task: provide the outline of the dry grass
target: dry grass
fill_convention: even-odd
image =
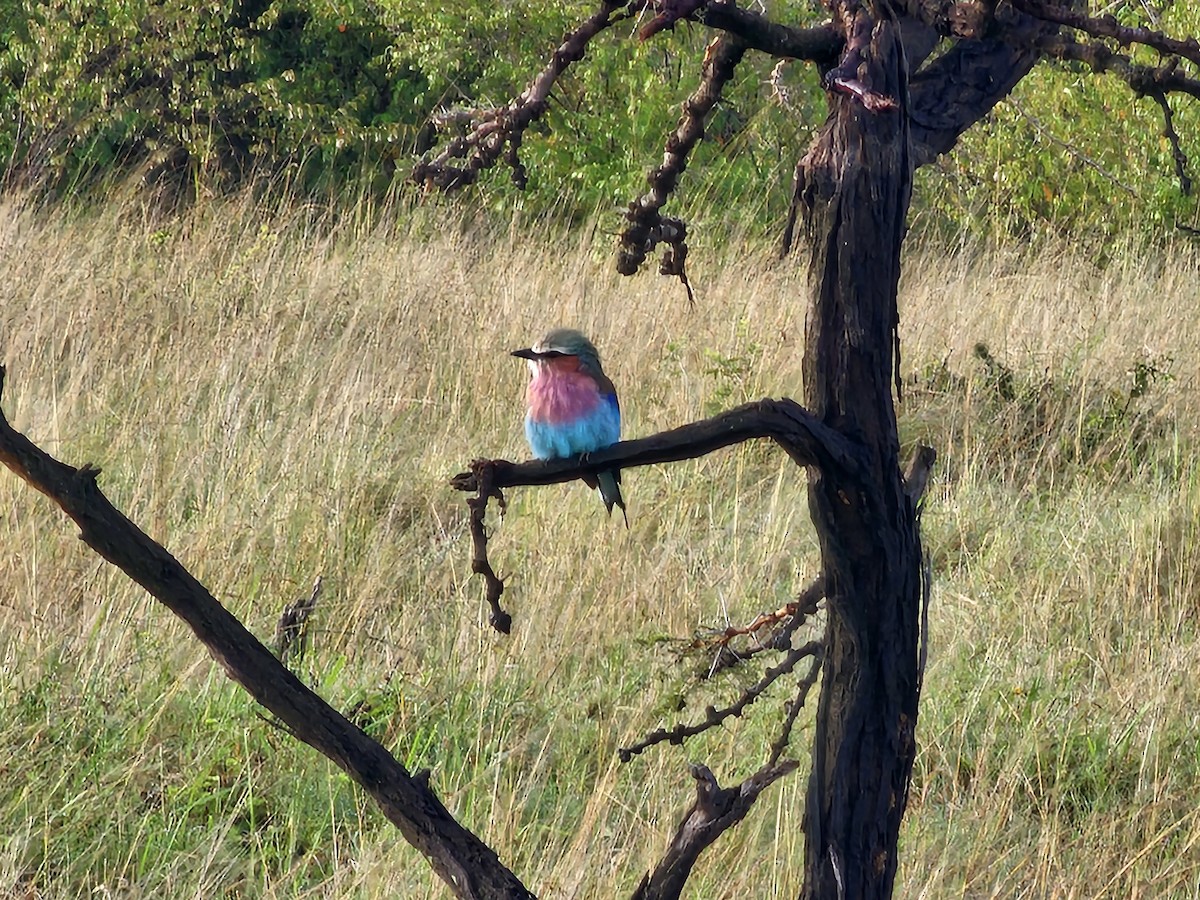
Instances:
[[[310,208],[265,212],[248,203],[207,207],[182,221],[152,224],[130,207],[75,221],[12,205],[0,208],[0,357],[10,368],[4,407],[17,426],[63,460],[101,464],[103,489],[265,637],[282,607],[321,573],[327,586],[304,676],[413,766],[431,766],[437,790],[543,897],[599,897],[625,894],[660,852],[690,791],[685,761],[704,759],[728,782],[762,762],[785,691],[735,728],[619,765],[614,750],[664,722],[685,690],[692,713],[737,690],[733,681],[693,690],[664,637],[750,617],[785,600],[814,572],[802,474],[761,445],[626,476],[633,530],[605,519],[599,500],[577,485],[517,492],[491,547],[518,625],[507,640],[490,632],[469,567],[463,504],[445,483],[474,454],[521,456],[522,367],[505,354],[553,324],[575,324],[593,335],[624,398],[628,434],[645,434],[763,394],[798,394],[805,273],[738,245],[694,253],[699,303],[691,310],[676,283],[651,274],[619,280],[600,240],[541,228],[493,235],[452,223],[327,220]],[[924,521],[937,572],[931,661],[901,873],[902,896],[1200,897],[1200,757],[1197,708],[1200,471],[1193,454],[1200,353],[1200,255],[1184,249],[1151,254],[1117,248],[1105,269],[1073,253],[914,249],[904,287],[905,438],[930,440],[943,455]],[[60,514],[13,477],[0,475],[0,771],[0,896],[446,897],[424,864],[330,764],[269,728],[165,611],[81,546]],[[773,788],[754,815],[706,856],[692,888],[702,897],[792,897],[800,882],[802,777]],[[971,350],[980,341],[1006,369],[988,371]],[[1133,397],[1129,372],[1140,364],[1148,386]]]

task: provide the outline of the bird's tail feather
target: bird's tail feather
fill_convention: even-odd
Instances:
[[[598,489],[610,515],[614,504],[620,508],[627,528],[629,527],[626,506],[620,491],[620,484],[621,476],[619,470],[597,472],[596,479]]]

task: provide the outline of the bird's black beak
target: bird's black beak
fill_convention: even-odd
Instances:
[[[510,355],[515,357],[532,360],[539,358],[540,354],[536,353],[532,348],[525,348],[527,349],[522,349],[511,351]]]

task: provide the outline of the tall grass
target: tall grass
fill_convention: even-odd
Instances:
[[[629,533],[580,485],[515,491],[490,546],[517,623],[508,639],[491,632],[470,570],[464,506],[445,481],[475,455],[521,457],[522,366],[506,354],[557,323],[592,334],[622,395],[628,435],[644,435],[760,395],[800,395],[804,268],[738,242],[693,252],[694,309],[675,282],[650,274],[618,279],[599,230],[479,229],[460,219],[366,213],[333,218],[312,207],[261,208],[247,199],[160,221],[130,205],[71,219],[15,203],[0,208],[0,358],[10,367],[3,406],[15,425],[64,461],[101,464],[103,490],[264,638],[284,605],[324,574],[326,587],[302,675],[412,767],[431,767],[435,789],[541,896],[595,898],[626,894],[662,851],[692,790],[685,762],[706,760],[727,783],[761,764],[788,689],[730,728],[620,764],[615,749],[737,692],[739,673],[700,687],[669,639],[774,609],[816,572],[802,473],[764,444],[628,475]],[[1103,267],[1071,250],[912,247],[903,284],[904,440],[932,442],[942,455],[923,519],[936,573],[930,662],[900,876],[902,896],[1200,896],[1197,709],[1200,466],[1196,458],[1200,253],[1182,247],[1151,255],[1116,247]],[[76,542],[64,517],[12,476],[0,479],[0,892],[22,897],[447,897],[422,860],[329,763],[266,724],[170,614]],[[750,818],[705,856],[692,884],[696,897],[793,897],[801,879],[803,778],[773,787]],[[801,727],[792,750],[805,755],[808,731]]]

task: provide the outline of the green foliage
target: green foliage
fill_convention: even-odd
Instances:
[[[1136,356],[1125,368],[1123,380],[1115,384],[1099,383],[1070,368],[1058,373],[1017,370],[994,356],[985,343],[977,343],[972,351],[980,369],[966,375],[956,375],[943,364],[927,366],[912,379],[917,396],[968,397],[983,410],[982,419],[995,428],[991,441],[984,443],[989,464],[1011,466],[1032,483],[1047,477],[1062,477],[1055,467],[1082,468],[1126,477],[1144,468],[1169,467],[1176,461],[1170,442],[1163,439],[1175,426],[1162,410],[1160,401],[1165,390],[1174,380],[1172,356]]]
[[[398,188],[414,160],[437,140],[429,119],[441,109],[501,105],[522,91],[566,32],[594,9],[586,0],[471,2],[450,6],[407,0],[318,2],[306,0],[199,5],[183,0],[52,0],[0,0],[0,143],[11,177],[64,192],[133,175],[173,196],[226,191],[250,178],[303,190],[379,194]],[[942,161],[919,172],[914,210],[919,228],[1028,238],[1065,231],[1106,236],[1130,226],[1159,234],[1179,221],[1196,225],[1195,199],[1182,195],[1157,105],[1112,77],[1098,77],[1076,65],[1042,64]],[[521,151],[531,179],[526,193],[517,192],[502,172],[484,177],[473,190],[483,207],[506,215],[513,210],[555,211],[574,221],[624,205],[641,190],[687,95],[696,87],[707,32],[685,25],[643,44],[631,39],[632,24],[623,23],[601,35],[556,86],[548,113],[529,133]],[[728,223],[752,232],[776,234],[787,209],[793,167],[823,116],[824,98],[813,66],[795,63],[772,75],[772,61],[751,53],[728,87],[672,203],[698,230]],[[1129,3],[1116,10],[1128,23],[1155,26],[1179,36],[1200,33],[1200,9],[1178,2],[1157,10]],[[1192,160],[1199,159],[1197,103],[1176,98],[1176,127]],[[814,6],[773,11],[806,25],[820,11]],[[1155,64],[1154,55],[1132,52],[1140,62]]]
[[[1163,112],[1152,98],[1135,96],[1128,85],[1114,75],[1098,76],[1081,64],[1044,62],[1019,84],[1009,98],[963,136],[954,152],[917,174],[916,205],[931,227],[1024,240],[1058,234],[1087,234],[1098,244],[1130,229],[1154,233],[1173,230],[1176,222],[1198,225],[1196,196],[1185,197],[1177,177],[1170,144],[1163,132]],[[1123,24],[1159,29],[1178,37],[1200,36],[1200,4],[1161,2],[1115,5]],[[1200,174],[1200,103],[1181,94],[1170,98],[1176,131],[1191,162],[1190,173],[1194,181]],[[1140,64],[1158,66],[1162,60],[1151,51],[1131,47],[1127,52]]]

